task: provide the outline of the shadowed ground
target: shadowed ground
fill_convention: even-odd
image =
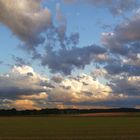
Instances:
[[[100,117],[91,117],[85,116],[87,117],[76,116],[78,117],[70,116],[58,116],[54,117],[0,117],[0,140],[140,140],[140,117],[134,117],[125,116],[110,117],[112,116]]]

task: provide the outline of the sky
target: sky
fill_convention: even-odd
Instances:
[[[110,108],[127,107],[140,108],[140,0],[0,0],[0,109],[16,108],[18,110],[32,109],[53,108]]]

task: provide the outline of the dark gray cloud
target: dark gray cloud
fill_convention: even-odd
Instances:
[[[54,75],[53,75],[51,79],[53,81],[56,83],[61,83],[63,79],[62,75],[58,74]]]
[[[110,61],[106,62],[104,68],[108,73],[108,74],[110,81],[110,86],[112,89],[114,94],[120,94],[135,98],[139,96],[140,90],[140,41],[140,31],[139,33],[140,25],[139,27],[140,19],[140,15],[139,11],[135,13],[135,15],[121,23],[122,24],[117,25],[113,32],[107,33],[103,33],[102,36],[102,40],[103,44],[109,51]],[[129,102],[131,102],[131,98],[130,97]],[[132,105],[133,103],[133,98],[132,100]],[[127,103],[127,98],[126,101]]]
[[[119,75],[115,76],[114,77],[112,76],[111,80],[110,85],[114,93],[114,94],[118,94],[118,93],[126,95],[129,97],[135,97],[140,95],[140,76],[134,76],[122,75]]]
[[[0,91],[0,98],[3,99],[7,98],[8,99],[16,99],[20,98],[21,95],[27,95],[38,94],[42,92],[46,92],[47,91],[42,88],[38,89],[28,88],[23,87],[25,88],[23,88],[15,86],[16,87],[6,87],[8,88],[3,87],[3,89],[1,86]]]
[[[42,65],[47,65],[52,71],[53,72],[63,72],[65,74],[70,74],[71,72],[74,68],[84,68],[86,64],[87,65],[89,64],[93,61],[96,60],[96,57],[101,54],[105,54],[106,53],[106,49],[96,45],[92,45],[87,47],[79,48],[77,47],[69,49],[61,49],[57,51],[52,50],[51,47],[49,50],[47,47],[47,50],[46,55],[43,56],[42,61]]]
[[[122,74],[123,73],[124,74],[136,76],[140,76],[140,66],[137,66],[126,64],[121,63],[117,62],[112,62],[114,63],[109,63],[104,67],[107,71],[109,74],[114,75]]]
[[[12,101],[7,99],[0,99],[0,109],[8,109],[12,107],[10,106]]]
[[[27,60],[24,59],[20,57],[18,57],[13,55],[12,57],[15,62],[16,65],[19,66],[26,65],[30,65],[29,61],[28,63]]]
[[[89,108],[94,108],[101,107],[99,108],[109,107],[113,108],[113,107],[117,108],[121,107],[119,108],[134,108],[140,105],[140,98],[138,97],[127,97],[129,98],[124,98],[114,99],[116,98],[112,99],[103,101],[93,102],[79,102],[81,103],[69,102],[68,102],[64,104],[68,106],[71,105],[78,106],[78,107],[82,106],[82,108],[86,106],[87,108],[91,107]]]
[[[140,76],[140,55],[139,57],[140,51],[140,36],[139,29],[140,15],[138,11],[136,14],[137,15],[132,16],[130,19],[126,20],[120,24],[115,28],[113,32],[109,33],[103,33],[101,38],[104,46],[109,49],[110,55],[110,61],[107,62],[104,68],[108,71],[109,74],[114,75],[122,74],[134,76]]]
[[[138,13],[129,19],[118,25],[117,26],[114,30],[113,32],[109,33],[103,33],[102,35],[102,39],[103,45],[104,45],[110,49],[113,53],[118,53],[124,55],[126,55],[132,53],[136,53],[137,50],[139,54],[140,49],[139,51],[140,32],[139,34],[140,24],[139,26],[140,20],[140,14],[138,11]]]

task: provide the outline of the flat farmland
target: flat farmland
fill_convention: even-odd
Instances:
[[[52,116],[48,117],[0,117],[0,140],[140,140],[140,117],[118,116],[117,117],[111,116],[102,117],[94,116]]]

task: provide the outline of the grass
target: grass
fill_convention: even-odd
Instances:
[[[140,140],[140,117],[79,117],[66,116],[68,117],[61,116],[57,116],[59,117],[1,117],[0,120],[0,140]]]

